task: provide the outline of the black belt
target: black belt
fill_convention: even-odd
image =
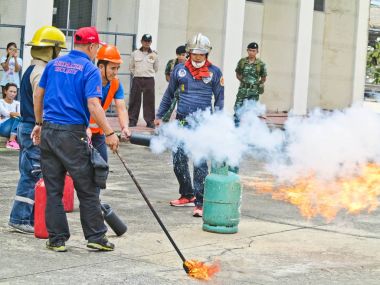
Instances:
[[[239,87],[252,89],[256,89],[258,88],[257,84],[242,83],[241,82],[241,86]]]
[[[44,121],[43,124],[44,127],[59,130],[76,131],[86,131],[86,126],[83,124],[64,124],[66,125],[56,124]]]

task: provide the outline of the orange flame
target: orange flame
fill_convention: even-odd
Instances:
[[[258,193],[271,193],[273,199],[286,201],[297,206],[304,217],[311,218],[320,215],[328,221],[333,220],[339,211],[343,209],[352,214],[357,214],[366,210],[368,213],[375,210],[379,206],[378,197],[380,194],[380,165],[372,164],[368,164],[362,168],[361,174],[354,177],[339,178],[332,181],[323,181],[319,180],[313,175],[298,178],[295,182],[290,185],[275,185],[274,180],[265,182],[259,179],[245,180],[244,185],[256,187]]]
[[[220,271],[220,266],[219,262],[215,262],[211,265],[207,265],[203,262],[202,262],[195,260],[187,260],[184,262],[184,266],[187,270],[188,275],[192,277],[197,279],[208,280],[215,274]]]

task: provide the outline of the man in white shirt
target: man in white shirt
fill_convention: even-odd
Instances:
[[[132,85],[129,100],[129,107],[128,111],[129,115],[129,127],[136,127],[138,120],[140,111],[142,94],[143,94],[143,116],[148,128],[154,128],[155,110],[155,84],[154,77],[156,72],[158,71],[159,61],[157,53],[150,48],[152,41],[152,36],[148,34],[143,34],[141,41],[142,47],[136,50],[132,53],[129,67],[131,72],[133,75]]]

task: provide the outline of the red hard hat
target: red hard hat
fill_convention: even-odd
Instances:
[[[102,60],[120,64],[123,63],[120,53],[116,46],[110,45],[106,45],[104,46],[103,46],[98,50],[97,57],[98,60]]]

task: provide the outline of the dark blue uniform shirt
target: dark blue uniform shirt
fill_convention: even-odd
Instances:
[[[30,81],[30,77],[32,72],[35,67],[35,65],[30,65],[25,72],[22,78],[21,84],[20,87],[20,111],[23,123],[24,122],[35,123],[34,105],[33,102],[33,89]]]
[[[215,96],[214,108],[218,110],[222,110],[224,106],[224,90],[222,73],[220,69],[213,65],[209,66],[210,76],[200,80],[194,79],[189,70],[185,66],[184,64],[177,64],[175,67],[171,75],[168,87],[161,101],[157,114],[157,118],[162,118],[169,108],[174,97],[175,90],[180,89],[180,95],[176,113],[183,117],[187,116],[198,110],[204,110],[212,107],[212,96]]]

